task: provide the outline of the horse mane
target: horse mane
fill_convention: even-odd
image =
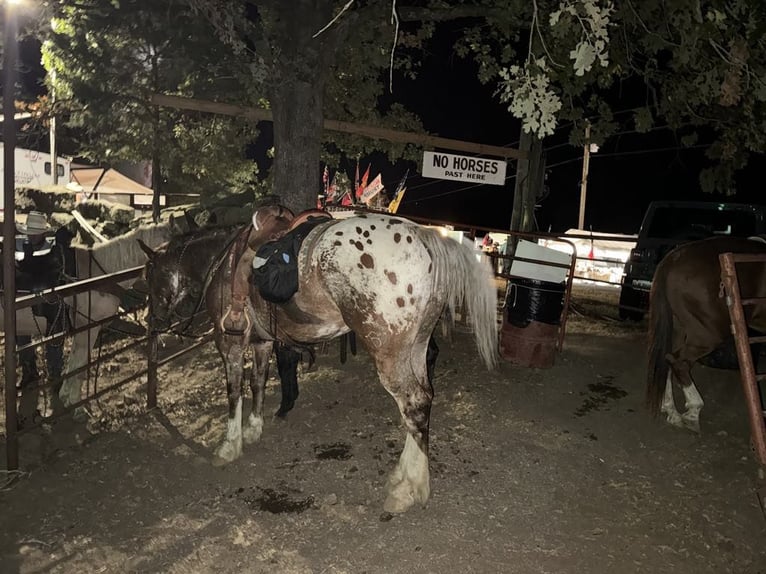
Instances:
[[[140,239],[147,245],[154,248],[168,241],[171,233],[170,225],[166,222],[156,224],[142,225],[121,236],[112,239],[107,242],[93,245],[92,253],[102,267],[109,273],[141,265],[146,261],[146,255],[136,240]],[[88,246],[72,244],[74,250],[87,250]]]
[[[170,252],[180,247],[186,246],[191,243],[195,243],[204,240],[215,239],[222,235],[226,236],[230,236],[238,230],[243,229],[244,225],[240,224],[231,224],[233,225],[205,227],[193,229],[179,235],[174,235],[167,244],[165,251]]]

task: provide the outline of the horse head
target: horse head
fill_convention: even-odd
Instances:
[[[295,217],[292,211],[285,207],[280,205],[269,205],[259,208],[255,211],[252,217],[252,230],[248,239],[248,244],[250,248],[255,250],[259,246],[266,242],[276,240],[288,231]]]
[[[153,331],[167,331],[178,319],[191,319],[195,312],[201,296],[194,280],[185,268],[184,249],[177,249],[178,241],[174,240],[156,249],[152,249],[139,239],[139,245],[148,258],[144,269],[143,280],[139,281],[139,286],[149,295],[148,320]]]

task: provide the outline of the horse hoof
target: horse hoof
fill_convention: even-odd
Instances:
[[[243,438],[243,442],[246,444],[252,444],[258,442],[262,435],[263,427],[263,423],[262,419],[256,419],[252,421],[248,421],[248,424],[244,427],[242,432]]]
[[[406,480],[402,480],[397,484],[390,487],[387,497],[384,503],[384,511],[394,514],[404,513],[417,503],[425,506],[429,496],[428,489],[419,492],[414,489],[412,484]]]
[[[700,425],[698,419],[687,419],[683,418],[683,428],[687,429],[697,434],[701,434],[701,430]]]
[[[240,442],[238,446],[231,442],[224,442],[216,451],[212,461],[213,466],[219,467],[224,466],[232,462],[241,456],[242,452],[242,446]]]
[[[413,506],[415,502],[411,493],[404,494],[391,492],[387,497],[383,505],[384,511],[393,514],[400,514],[405,512]]]
[[[684,428],[684,424],[681,416],[677,413],[667,414],[666,421],[667,423],[678,428]]]
[[[218,468],[223,467],[229,464],[230,462],[217,455],[215,455],[211,461],[213,466]]]

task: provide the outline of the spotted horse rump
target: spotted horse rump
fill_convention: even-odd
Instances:
[[[352,330],[373,359],[380,382],[396,401],[406,430],[405,445],[398,462],[389,478],[385,510],[400,513],[417,504],[425,504],[430,496],[428,456],[430,411],[433,395],[432,383],[427,364],[429,341],[439,318],[464,302],[479,353],[490,369],[497,359],[496,293],[490,267],[469,248],[430,229],[401,218],[380,214],[364,214],[320,224],[307,235],[298,252],[299,290],[288,302],[275,305],[264,300],[253,287],[245,311],[258,337],[287,344],[306,345],[327,341]],[[163,255],[165,260],[154,263],[154,277],[148,278],[151,291],[164,294],[151,304],[153,311],[168,317],[184,299],[168,292],[170,276],[179,269],[179,253],[170,248]],[[255,211],[249,242],[251,249],[285,233],[293,219],[281,216],[286,208],[269,206]],[[218,288],[216,281],[225,285],[226,273],[218,272],[209,288]],[[237,425],[231,420],[239,416],[230,399],[230,427]],[[183,257],[196,257],[192,248],[187,248]]]

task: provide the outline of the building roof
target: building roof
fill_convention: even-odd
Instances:
[[[153,190],[136,182],[114,169],[94,168],[86,168],[84,169],[72,169],[71,174],[71,180],[82,187],[82,191],[87,192],[93,192],[107,194],[116,194],[153,195]]]

